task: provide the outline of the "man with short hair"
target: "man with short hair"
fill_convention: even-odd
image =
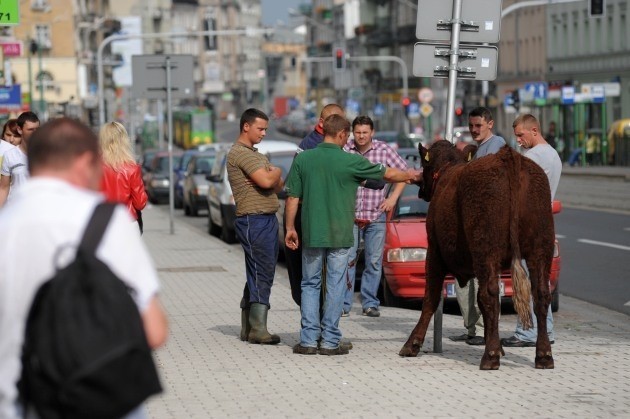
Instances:
[[[294,250],[300,244],[294,222],[299,200],[303,199],[302,210],[303,270],[301,304],[301,323],[300,342],[292,348],[295,354],[312,355],[317,353],[318,342],[321,338],[320,355],[343,355],[348,353],[349,347],[340,345],[341,333],[338,326],[342,311],[344,287],[348,263],[349,249],[353,244],[352,229],[354,217],[354,205],[357,187],[365,179],[386,180],[391,182],[418,181],[419,173],[412,171],[402,171],[379,164],[373,164],[361,156],[344,152],[342,148],[346,144],[350,131],[350,123],[341,115],[331,115],[323,122],[324,141],[314,149],[302,152],[295,157],[287,180],[286,227],[285,245]],[[326,292],[322,312],[320,316],[320,298],[324,260],[326,264]]]
[[[21,373],[21,350],[27,318],[34,296],[42,284],[74,259],[75,252],[94,209],[104,198],[98,191],[102,174],[98,138],[87,126],[68,118],[59,118],[44,124],[28,141],[29,168],[31,176],[12,197],[11,204],[0,211],[0,288],[0,418],[15,419],[23,417],[18,401],[17,383]],[[167,321],[157,296],[159,287],[157,273],[147,249],[131,222],[128,212],[120,205],[114,212],[95,255],[110,268],[129,288],[140,313],[149,346],[155,348],[164,344],[167,334]],[[127,417],[141,417],[142,412],[137,409]]]
[[[300,307],[301,303],[302,258],[302,248],[300,246],[295,249],[285,247],[286,265],[292,297],[295,303]],[[343,108],[337,104],[333,103],[323,106],[318,122],[311,133],[304,138],[299,145],[301,151],[313,149],[323,142],[324,137],[323,130],[323,124],[325,119],[331,115],[336,114],[336,115],[345,116]],[[295,220],[295,228],[299,238],[301,238],[301,203],[298,208]],[[284,223],[284,233],[286,236],[286,220]],[[285,208],[285,220],[286,218],[286,206]]]
[[[478,306],[477,296],[479,288],[477,277],[467,283],[465,287],[460,287],[457,281],[455,281],[455,288],[456,296],[464,322],[464,326],[467,330],[465,334],[448,337],[454,341],[464,341],[471,345],[485,345],[483,317]],[[478,147],[473,159],[478,159],[498,152],[506,143],[502,137],[495,135],[492,131],[494,123],[493,117],[489,109],[482,107],[476,107],[469,114],[469,129],[474,140]]]
[[[380,317],[379,307],[380,302],[377,296],[378,289],[380,284],[384,243],[385,239],[385,223],[386,213],[394,207],[405,186],[402,182],[396,184],[389,196],[385,198],[386,189],[369,189],[359,185],[357,191],[355,209],[355,220],[353,230],[354,244],[350,251],[347,286],[345,292],[342,316],[348,316],[351,310],[354,297],[354,287],[359,244],[364,240],[365,268],[361,277],[361,296],[363,315],[370,317]],[[352,121],[353,138],[344,147],[344,151],[363,156],[372,163],[380,163],[386,166],[406,170],[408,164],[386,143],[373,138],[374,132],[374,125],[372,119],[367,116],[359,116]]]
[[[518,116],[513,125],[514,132],[519,146],[526,149],[524,155],[532,160],[540,166],[548,177],[552,203],[559,183],[562,168],[562,163],[558,154],[553,147],[545,141],[541,134],[541,129],[538,121],[531,113]],[[532,304],[530,311],[532,315],[533,327],[527,330],[524,329],[519,319],[517,319],[517,325],[514,335],[508,338],[501,339],[502,345],[508,347],[535,347],[537,339],[537,321]],[[553,319],[551,307],[548,307],[546,322],[547,324],[547,330],[550,342],[554,344],[555,338],[553,326]]]
[[[27,151],[29,139],[35,131],[40,125],[40,121],[35,113],[28,111],[19,115],[17,119],[18,131],[22,138],[22,142],[18,146],[11,149],[6,152],[2,161],[2,166],[0,170],[0,207],[2,207],[11,197],[16,189],[20,187],[29,177]]]
[[[266,156],[258,152],[255,146],[261,142],[266,135],[269,119],[266,114],[257,109],[251,108],[243,112],[240,121],[240,134],[227,156],[227,173],[236,206],[235,230],[245,254],[246,272],[246,282],[241,303],[241,317],[242,325],[240,340],[258,344],[276,344],[280,342],[280,336],[267,332],[267,316],[270,305],[270,294],[273,283],[278,252],[278,222],[276,216],[279,205],[277,194],[284,186],[281,168],[272,166]]]

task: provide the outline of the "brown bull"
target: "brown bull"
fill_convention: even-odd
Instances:
[[[554,231],[549,183],[544,171],[534,162],[506,146],[497,153],[467,163],[467,151],[461,152],[447,141],[437,141],[428,150],[420,145],[419,150],[423,168],[423,178],[419,197],[431,202],[426,222],[428,237],[427,268],[427,290],[420,319],[400,352],[400,356],[417,356],[422,346],[430,320],[439,303],[445,277],[450,272],[462,287],[475,276],[479,281],[478,303],[484,320],[486,348],[480,364],[482,370],[499,369],[500,357],[504,352],[499,339],[498,320],[500,309],[498,277],[503,269],[511,268],[514,291],[513,298],[516,310],[527,329],[532,325],[529,304],[533,293],[538,332],[535,362],[535,368],[551,369],[554,364],[546,326],[546,315],[550,303],[549,278],[554,246]],[[532,288],[521,263],[521,259],[526,260]]]

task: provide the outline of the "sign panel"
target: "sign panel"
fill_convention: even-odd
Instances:
[[[418,118],[420,115],[420,107],[418,103],[416,102],[411,102],[408,107],[408,115],[406,115],[410,118]]]
[[[498,43],[500,35],[500,29],[502,4],[502,0],[462,0],[461,19],[463,23],[460,30],[460,42],[481,43]],[[451,41],[451,25],[453,6],[453,0],[418,0],[416,27],[416,37],[421,40],[446,41]]]
[[[427,87],[422,87],[424,88],[419,89],[418,96],[419,101],[422,103],[429,103],[433,100],[434,96],[434,95],[431,89]]]
[[[135,98],[154,99],[167,99],[167,79],[166,72],[167,58],[170,63],[171,71],[171,95],[172,99],[191,98],[195,97],[193,70],[194,60],[192,55],[136,55],[132,57],[132,72],[133,78],[132,93]]]
[[[13,85],[11,86],[4,86],[0,87],[0,110],[7,111],[20,110],[22,106],[22,102],[21,85]]]
[[[460,53],[458,67],[458,79],[481,80],[495,80],[497,72],[498,47],[490,45],[460,45],[459,52]],[[414,45],[413,76],[425,77],[448,78],[450,59],[450,46],[440,43],[419,42]]]
[[[433,107],[429,104],[427,103],[423,103],[420,108],[420,111],[423,117],[427,117],[431,115],[433,111]]]
[[[0,0],[0,26],[15,25],[20,24],[19,5],[19,0]]]
[[[563,86],[561,90],[561,103],[564,104],[573,104],[575,101],[575,90],[573,86]]]
[[[4,57],[18,57],[22,55],[22,49],[23,49],[21,41],[16,41],[14,42],[0,42],[0,43]]]
[[[592,95],[594,89],[598,90],[598,94],[600,93],[602,88],[605,97],[616,97],[620,96],[621,89],[620,87],[620,83],[616,82],[608,82],[604,83],[582,83],[581,88],[582,93],[588,93]]]

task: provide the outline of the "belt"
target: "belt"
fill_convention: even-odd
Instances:
[[[361,219],[355,219],[354,221],[356,225],[357,225],[359,229],[363,229],[364,228],[372,222],[371,220]]]

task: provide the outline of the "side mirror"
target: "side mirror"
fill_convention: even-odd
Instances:
[[[553,201],[552,202],[552,214],[556,214],[561,212],[562,210],[562,206],[561,201],[555,200]]]
[[[211,182],[218,183],[222,181],[222,179],[220,175],[215,175],[210,174],[206,175],[206,180],[210,181]]]

